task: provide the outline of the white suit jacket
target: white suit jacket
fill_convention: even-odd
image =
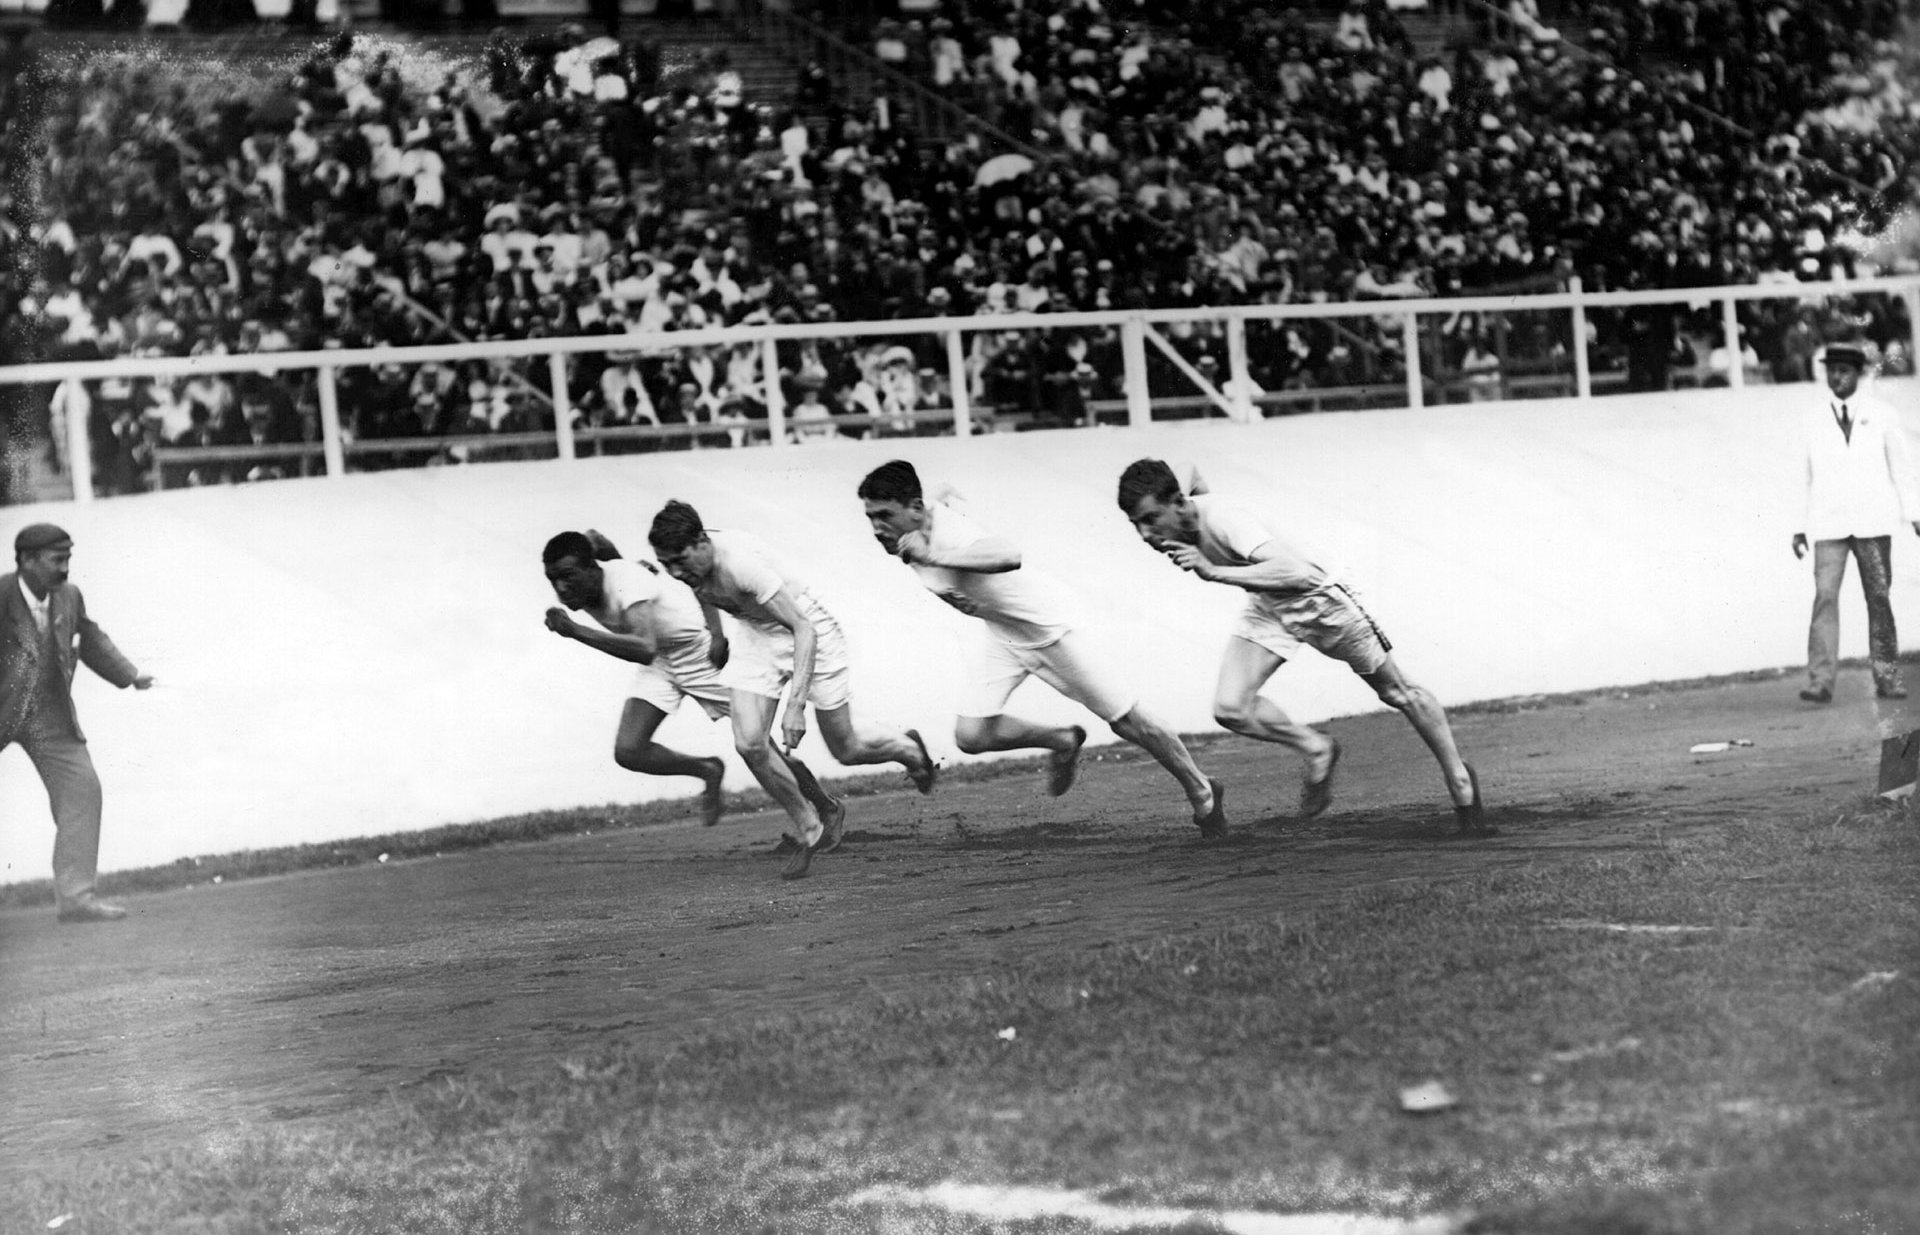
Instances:
[[[1916,488],[1905,432],[1898,412],[1888,403],[1859,391],[1845,403],[1853,425],[1850,438],[1842,432],[1835,409],[1841,403],[1826,390],[1817,398],[1809,398],[1803,420],[1806,462],[1803,531],[1812,541],[1895,535],[1920,518],[1920,489]]]

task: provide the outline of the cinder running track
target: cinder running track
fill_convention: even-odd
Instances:
[[[1879,741],[1865,673],[1850,672],[1831,708],[1800,705],[1791,679],[1609,695],[1455,717],[1460,743],[1479,770],[1500,838],[1460,842],[1432,761],[1400,718],[1384,713],[1332,723],[1346,747],[1333,811],[1311,824],[1293,821],[1299,765],[1279,750],[1226,736],[1201,745],[1201,763],[1227,785],[1232,838],[1201,845],[1173,782],[1144,757],[1090,757],[1071,795],[1047,799],[1040,772],[945,784],[929,799],[901,787],[852,799],[847,844],[794,885],[780,882],[773,816],[733,816],[711,831],[693,821],[403,863],[324,871],[132,897],[127,923],[58,927],[49,908],[0,913],[0,1174],[69,1165],[84,1155],[144,1156],[179,1146],[211,1145],[262,1122],[322,1120],[447,1074],[539,1069],[616,1037],[663,1043],[724,1018],[847,1003],[873,991],[907,992],[1038,956],[1071,956],[1127,942],[1303,911],[1360,887],[1651,845],[1659,834],[1757,815],[1838,810],[1873,790]],[[1755,746],[1716,755],[1689,755],[1693,743],[1747,737]]]

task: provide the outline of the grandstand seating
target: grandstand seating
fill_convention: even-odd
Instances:
[[[6,154],[40,163],[35,208],[12,200],[4,339],[21,359],[104,335],[126,352],[397,342],[781,320],[1403,296],[1508,288],[1674,286],[1817,277],[1860,268],[1843,235],[1874,223],[1913,174],[1914,120],[1892,109],[1878,127],[1801,125],[1804,109],[1841,100],[1828,60],[1862,75],[1887,6],[1849,1],[1850,29],[1792,3],[1761,91],[1662,60],[1640,6],[1593,0],[1563,37],[1506,42],[1514,19],[1474,0],[1422,15],[1363,0],[1301,20],[1251,0],[985,3],[849,30],[869,63],[823,56],[843,77],[802,76],[802,59],[837,45],[775,17],[627,19],[624,52],[570,84],[564,64],[597,30],[525,20],[500,37],[442,28],[327,47],[289,90],[282,76],[297,38],[230,39],[220,80],[193,73],[188,36],[172,36],[166,61],[49,36],[42,56],[79,70],[32,79],[33,108],[8,107]],[[735,424],[765,416],[757,386],[723,354],[700,367],[642,354],[630,366],[581,364],[572,403],[589,423]],[[417,399],[367,382],[347,391],[355,431],[371,437],[536,427],[551,405],[523,373],[469,368]],[[1115,396],[1110,338],[978,346],[975,399],[1018,403],[1065,423]],[[1328,324],[1253,335],[1256,382],[1273,391],[1395,382],[1397,334]],[[791,348],[790,399],[812,386],[846,412],[938,397],[924,347],[893,386],[878,355]],[[1676,341],[1720,323],[1649,311],[1595,315],[1600,344],[1637,388],[1698,372]],[[1457,322],[1441,344],[1457,358],[1477,331],[1498,347],[1510,388],[1567,371],[1565,340],[1501,318]],[[1755,310],[1745,322],[1770,374],[1805,376],[1797,337],[1843,324]],[[75,174],[87,154],[140,165],[166,199],[107,207],[139,177]],[[269,435],[311,434],[312,393],[296,390],[262,414]],[[92,400],[103,430],[131,402],[133,423],[96,441],[139,439],[145,393]],[[925,96],[997,126],[935,133],[912,102]],[[576,278],[543,267],[533,245],[604,247]],[[1902,304],[1858,308],[1880,341],[1910,338]],[[447,163],[431,192],[397,170],[418,144]],[[345,153],[298,157],[286,135],[294,109],[311,111],[302,128]],[[1224,362],[1224,337],[1201,329],[1179,339],[1192,365]],[[510,262],[482,256],[501,213],[521,248]],[[1153,356],[1160,394],[1191,393],[1178,372]],[[981,170],[998,157],[1028,165],[987,187]],[[452,236],[467,252],[437,257],[425,242]],[[227,444],[248,430],[245,413],[228,410]],[[386,129],[380,154],[361,149],[368,125]],[[1688,6],[1722,21],[1728,5]]]

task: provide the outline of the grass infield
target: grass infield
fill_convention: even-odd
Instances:
[[[1364,892],[1338,907],[985,975],[950,989],[732,1025],[649,1056],[615,1043],[527,1075],[443,1081],[316,1130],[251,1131],[226,1150],[31,1176],[0,1208],[0,1230],[102,1232],[834,1232],[1087,1231],[1080,1219],[1004,1221],[848,1200],[867,1187],[955,1182],[1069,1186],[1120,1206],[1455,1216],[1462,1231],[1540,1235],[1777,1232],[1883,1235],[1920,1230],[1920,1085],[1915,823],[1869,800],[1819,818],[1743,818],[1631,853]],[[1399,1109],[1402,1088],[1440,1081],[1458,1105],[1420,1116]]]

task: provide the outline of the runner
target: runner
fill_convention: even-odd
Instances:
[[[663,568],[694,591],[712,638],[712,659],[728,688],[736,748],[764,789],[787,811],[797,848],[782,875],[790,880],[806,876],[813,854],[831,852],[841,842],[841,824],[826,827],[770,741],[773,722],[782,705],[782,746],[789,757],[806,733],[806,708],[811,704],[829,750],[842,765],[899,762],[922,794],[932,793],[938,771],[918,733],[857,727],[851,716],[850,662],[845,638],[836,620],[760,539],[747,533],[707,529],[695,508],[672,500],[655,516],[648,535]],[[738,647],[731,647],[720,630],[719,611],[733,615]]]
[[[857,491],[880,546],[913,568],[927,589],[958,611],[981,622],[962,652],[970,684],[954,728],[956,744],[965,753],[1025,749],[1050,750],[1049,793],[1061,796],[1073,785],[1086,730],[1079,725],[1050,727],[1007,714],[1005,707],[1015,688],[1033,675],[1107,722],[1116,734],[1148,751],[1174,776],[1191,802],[1194,824],[1210,839],[1226,835],[1222,786],[1202,773],[1180,737],[1138,703],[1137,696],[1093,650],[1071,621],[1066,590],[1052,579],[1024,567],[1021,551],[1010,541],[991,535],[949,501],[926,502],[919,477],[911,464],[896,459],[868,473]]]
[[[1259,690],[1302,644],[1347,664],[1387,704],[1404,714],[1435,755],[1445,778],[1461,834],[1490,836],[1475,770],[1461,759],[1444,709],[1429,691],[1407,679],[1392,658],[1390,641],[1361,606],[1353,590],[1304,549],[1275,534],[1253,511],[1196,487],[1185,492],[1170,466],[1159,459],[1140,459],[1126,468],[1119,481],[1118,504],[1143,540],[1197,577],[1241,588],[1250,594],[1222,662],[1214,703],[1215,720],[1234,733],[1298,750],[1307,760],[1300,810],[1311,819],[1331,805],[1333,776],[1341,753],[1337,740],[1293,721]]]
[[[567,531],[552,537],[543,551],[545,573],[563,607],[548,608],[545,621],[550,631],[637,666],[616,732],[614,758],[622,767],[645,775],[695,777],[703,782],[702,821],[707,827],[717,824],[723,812],[724,760],[687,755],[654,740],[659,727],[686,699],[691,698],[713,720],[730,715],[730,697],[713,662],[711,638],[699,603],[687,587],[649,562],[622,560],[615,546],[592,529],[585,533]],[[790,757],[786,760],[803,792],[828,827],[837,832],[844,818],[845,804],[827,795],[804,765]],[[568,611],[584,612],[599,628],[577,622]]]

